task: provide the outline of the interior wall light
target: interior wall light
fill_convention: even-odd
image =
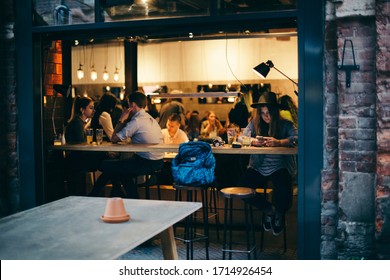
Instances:
[[[293,80],[274,66],[273,62],[270,60],[268,60],[268,61],[264,63],[265,62],[260,63],[260,64],[253,68],[253,71],[262,78],[265,79],[269,72],[271,68],[274,68],[276,70],[297,86],[298,86],[298,83]],[[295,89],[294,91],[296,95],[297,94],[298,96],[298,93]]]

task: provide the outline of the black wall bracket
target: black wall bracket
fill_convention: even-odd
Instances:
[[[344,42],[343,50],[342,55],[342,59],[341,66],[339,63],[338,68],[339,70],[343,70],[346,71],[346,87],[349,88],[351,84],[351,71],[360,69],[360,65],[356,65],[355,57],[353,44],[352,40],[348,39],[347,38]],[[353,65],[344,65],[344,57],[346,45],[347,42],[349,42],[351,46],[353,59]]]

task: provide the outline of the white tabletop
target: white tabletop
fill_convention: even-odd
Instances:
[[[201,203],[166,201],[124,199],[126,211],[131,215],[130,221],[116,224],[111,224],[101,221],[100,217],[104,214],[107,198],[83,197],[72,196],[59,200],[0,219],[0,259],[41,259],[45,260],[52,259],[73,259],[77,260],[88,259],[115,259],[144,242],[168,229],[173,225],[201,207]]]

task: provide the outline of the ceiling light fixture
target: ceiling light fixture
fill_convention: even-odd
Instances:
[[[97,78],[97,72],[94,67],[94,44],[92,39],[91,51],[90,64],[91,62],[90,66],[91,70],[90,76],[92,81],[95,81]]]

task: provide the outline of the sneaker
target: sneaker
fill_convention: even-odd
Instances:
[[[284,214],[278,214],[277,212],[273,220],[272,221],[272,228],[273,234],[274,236],[278,236],[281,232],[282,233],[285,227],[285,218]]]
[[[263,227],[265,231],[270,231],[272,228],[273,215],[269,215],[267,214],[263,220]]]

